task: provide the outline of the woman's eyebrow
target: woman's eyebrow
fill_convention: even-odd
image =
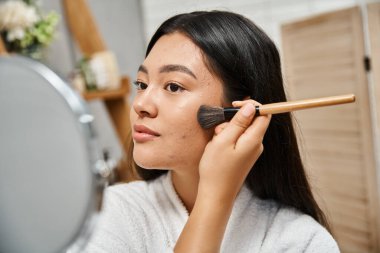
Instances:
[[[191,76],[196,79],[197,79],[196,75],[188,68],[186,66],[182,65],[171,64],[169,65],[165,65],[160,68],[160,73],[167,72],[172,72],[176,71],[185,73]]]
[[[140,65],[138,69],[138,72],[142,72],[146,74],[148,74],[148,70],[147,69],[144,65]]]
[[[173,64],[168,64],[170,65],[165,65],[161,67],[159,71],[160,73],[169,72],[173,72],[177,71],[185,73],[191,76],[196,79],[197,79],[196,75],[188,68],[187,67],[183,65]],[[144,72],[142,73],[148,74],[148,70],[144,65],[140,65],[138,69],[139,72]]]

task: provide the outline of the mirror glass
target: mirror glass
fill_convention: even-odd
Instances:
[[[95,144],[96,140],[91,126],[93,118],[88,112],[85,104],[74,91],[70,89],[61,78],[48,68],[40,63],[25,58],[12,56],[13,57],[0,57],[0,181],[0,252],[62,252],[75,242],[80,248],[80,241],[84,242],[90,230],[97,212],[99,196],[102,189],[95,172],[95,163],[100,160]]]

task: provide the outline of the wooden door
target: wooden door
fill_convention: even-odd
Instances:
[[[370,48],[370,61],[371,75],[374,94],[374,100],[376,108],[377,124],[377,129],[380,136],[380,3],[371,3],[373,4],[368,4],[367,8],[368,12],[368,25]],[[377,141],[380,143],[380,140]]]
[[[299,140],[305,163],[315,196],[327,215],[332,226],[333,232],[342,252],[379,252],[380,248],[378,244],[379,231],[378,220],[378,189],[373,144],[372,127],[366,73],[364,66],[364,50],[363,33],[361,13],[359,8],[356,7],[320,15],[303,20],[283,25],[282,29],[283,61],[286,85],[291,99],[298,99],[354,93],[357,99],[354,104],[343,105],[302,111],[295,114],[300,131]]]

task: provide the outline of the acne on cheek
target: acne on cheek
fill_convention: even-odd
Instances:
[[[195,136],[199,136],[199,132],[198,127],[193,124],[199,124],[196,122],[189,122],[189,121],[183,124],[188,126],[190,127],[183,128],[180,133],[178,132],[173,132],[172,135],[176,137],[174,139],[179,142],[183,142],[188,139]]]
[[[189,128],[185,129],[185,131],[179,135],[179,140],[183,141],[196,134],[194,130],[192,129],[194,128]]]

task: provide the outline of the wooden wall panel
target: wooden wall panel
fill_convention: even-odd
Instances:
[[[337,240],[342,252],[379,252],[378,239],[378,190],[376,182],[376,172],[373,145],[370,109],[366,76],[363,62],[364,58],[364,51],[362,23],[360,9],[356,7],[320,15],[303,20],[287,24],[282,26],[283,62],[286,82],[291,100],[354,93],[357,99],[354,104],[323,108],[297,112],[295,116],[300,130],[299,140],[305,163],[315,196],[327,214],[332,226],[334,235]]]
[[[380,128],[380,3],[373,3],[368,5],[368,18],[369,38],[370,42],[371,60],[371,65],[372,70],[371,71],[372,75],[375,94],[376,107],[377,115],[377,127]]]
[[[130,181],[135,179],[129,170],[128,163],[131,163],[131,158],[126,156],[126,152],[128,149],[128,142],[127,138],[130,133],[129,113],[130,107],[128,101],[130,83],[129,78],[125,76],[126,77],[120,77],[120,88],[116,90],[89,92],[85,92],[82,94],[86,100],[97,99],[102,99],[105,103],[108,112],[112,120],[118,135],[120,143],[123,148],[123,156],[117,167],[116,181]],[[84,56],[91,56],[96,53],[108,50],[97,26],[94,18],[90,10],[87,0],[62,0],[65,11],[65,13],[67,24],[75,41],[78,45],[81,52]]]
[[[373,89],[374,93],[374,109],[377,120],[376,124],[378,149],[376,155],[378,159],[378,163],[380,163],[380,3],[372,3],[367,5],[369,38],[370,46],[371,72]],[[378,201],[378,205],[380,206],[380,193],[377,197]],[[380,219],[378,219],[378,228],[380,232]],[[378,241],[378,248],[380,248],[380,238]],[[378,183],[380,179],[378,175]],[[379,213],[376,215],[380,215]]]

